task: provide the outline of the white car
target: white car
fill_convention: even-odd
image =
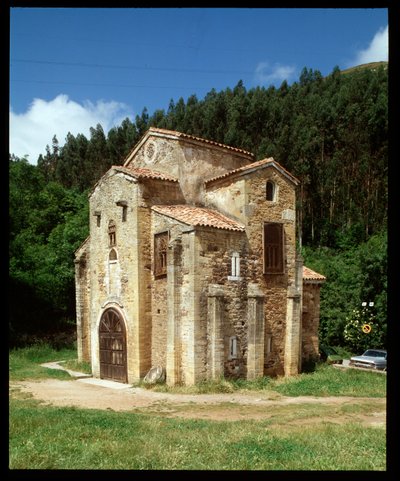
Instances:
[[[349,364],[350,366],[357,367],[368,368],[378,370],[387,370],[387,351],[379,349],[367,349],[363,354],[359,356],[355,356],[351,357]]]

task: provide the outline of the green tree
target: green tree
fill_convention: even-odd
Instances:
[[[49,145],[46,146],[46,154],[44,157],[40,153],[37,164],[39,169],[42,173],[46,181],[51,181],[55,180],[56,176],[57,166],[59,158],[60,149],[58,140],[55,134],[52,140],[52,149],[51,151]]]
[[[11,228],[9,247],[9,319],[11,342],[17,341],[24,333],[48,332],[65,327],[65,320],[75,318],[73,253],[88,234],[88,204],[87,191],[80,193],[75,189],[69,189],[56,182],[46,182],[44,177],[38,166],[33,166],[24,159],[11,158],[9,166],[10,190],[10,200],[9,215]]]
[[[139,139],[139,135],[134,124],[130,120],[129,118],[125,118],[122,122],[120,126],[111,128],[107,137],[107,147],[111,166],[112,165],[121,165],[128,154]]]
[[[85,164],[86,170],[92,172],[91,182],[92,186],[111,166],[111,162],[107,145],[107,141],[102,126],[97,124],[96,128],[90,128],[90,139],[87,148],[87,159]]]
[[[135,126],[139,137],[142,137],[149,127],[149,117],[148,112],[146,106],[142,111],[142,112],[141,116],[136,115],[135,120]]]

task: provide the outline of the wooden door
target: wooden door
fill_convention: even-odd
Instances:
[[[99,331],[100,359],[100,378],[107,379],[127,383],[126,335],[124,323],[119,313],[113,309],[108,309],[103,314],[100,322]]]

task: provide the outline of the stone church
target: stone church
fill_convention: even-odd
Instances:
[[[293,375],[301,372],[302,363],[318,357],[319,292],[325,277],[305,267],[296,251],[296,191],[299,181],[272,158],[254,161],[254,155],[247,151],[183,133],[151,127],[125,159],[123,166],[112,166],[95,185],[90,194],[90,234],[75,254],[78,360],[90,361],[94,376],[126,383],[138,382],[155,366],[163,372],[169,385],[190,385],[206,379],[233,378],[253,379],[265,375]]]

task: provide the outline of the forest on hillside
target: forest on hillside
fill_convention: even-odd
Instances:
[[[12,341],[19,342],[34,333],[55,331],[74,327],[75,311],[73,253],[88,234],[88,192],[95,182],[113,165],[122,165],[126,156],[150,126],[179,131],[244,149],[253,152],[256,160],[271,156],[301,181],[298,197],[300,248],[308,266],[326,275],[328,279],[321,292],[321,339],[329,344],[350,346],[365,341],[365,337],[356,341],[357,325],[368,315],[374,324],[374,344],[385,345],[386,329],[387,206],[388,198],[387,172],[388,166],[388,73],[387,64],[372,68],[363,68],[344,74],[336,66],[326,78],[317,70],[304,68],[297,82],[290,85],[285,81],[278,87],[258,87],[246,90],[241,80],[233,89],[227,88],[219,92],[213,89],[200,101],[194,94],[185,99],[171,100],[167,111],[157,110],[150,116],[146,108],[133,120],[128,118],[105,134],[100,124],[90,129],[90,137],[68,134],[62,147],[55,135],[35,166],[11,154],[9,160],[10,178],[10,331]],[[374,302],[369,313],[359,307],[363,301]]]

